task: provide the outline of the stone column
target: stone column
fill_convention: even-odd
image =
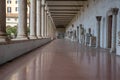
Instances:
[[[49,39],[50,37],[50,32],[51,22],[50,15],[48,15],[48,25],[49,25],[47,29],[47,33]]]
[[[43,39],[44,37],[44,26],[45,28],[44,21],[44,16],[45,18],[44,11],[44,5],[42,5],[41,12],[41,23],[42,35]]]
[[[96,48],[99,48],[100,46],[100,28],[101,24],[100,26],[102,16],[96,16],[97,22],[97,33],[96,44]]]
[[[18,24],[17,33],[18,31],[17,36],[17,40],[27,40],[28,39],[27,34],[27,0],[18,0],[18,8],[19,6],[18,18],[19,22],[18,20]]]
[[[42,18],[41,13],[41,0],[37,0],[37,22],[36,20],[37,24],[37,36],[38,38],[42,38],[41,31],[41,16]]]
[[[0,3],[0,42],[5,42],[7,38],[6,31],[6,1],[5,0],[1,0]]]
[[[46,14],[45,19],[45,36],[47,39],[47,34],[48,22],[48,13],[49,15],[48,11],[47,6],[46,4],[45,11],[45,16]]]
[[[46,33],[47,21],[47,9],[46,5],[45,5],[44,18],[44,36],[46,39]]]
[[[47,23],[46,34],[46,35],[48,39],[48,34],[49,22],[49,12],[47,10]]]
[[[44,39],[44,25],[45,27],[44,23],[44,19],[45,15],[44,14],[45,2],[46,1],[42,0],[41,5],[41,30],[42,34],[41,34]]]
[[[30,39],[36,39],[37,38],[36,35],[36,0],[31,0],[31,4],[30,17]],[[39,2],[41,1],[37,1],[37,3]],[[38,10],[38,5],[37,8]],[[39,3],[39,5],[40,5],[40,4]],[[38,16],[37,15],[37,17],[38,17]]]
[[[111,48],[110,52],[116,52],[116,33],[117,29],[116,31],[117,25],[117,16],[119,9],[117,8],[112,8],[113,17],[112,22],[112,39]]]

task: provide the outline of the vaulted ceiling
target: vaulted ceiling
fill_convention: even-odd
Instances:
[[[54,22],[56,26],[57,27],[61,27],[59,26],[65,27],[73,18],[78,12],[79,10],[80,12],[80,9],[84,7],[84,6],[87,2],[87,0],[46,0],[48,7]]]

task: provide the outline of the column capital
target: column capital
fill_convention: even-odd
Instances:
[[[117,15],[119,10],[119,8],[112,8],[111,10],[113,14],[113,15]]]
[[[102,16],[96,16],[97,21],[101,21]]]

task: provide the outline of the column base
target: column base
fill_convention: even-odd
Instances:
[[[10,40],[6,37],[8,36],[0,36],[0,42],[6,42]]]
[[[6,38],[1,38],[0,36],[0,42],[7,42]]]
[[[26,40],[30,39],[26,36],[17,36],[17,38],[15,39],[11,39],[14,40]]]
[[[38,39],[42,39],[42,36],[38,35],[40,36],[37,36]]]
[[[30,39],[37,39],[37,37],[35,36],[29,36]]]
[[[42,38],[45,38],[45,36],[42,36]]]
[[[48,37],[43,37],[46,38]]]
[[[111,53],[116,53],[116,50],[111,49],[110,52]]]

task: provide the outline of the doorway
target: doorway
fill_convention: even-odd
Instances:
[[[112,20],[113,16],[111,15],[109,16],[108,17],[108,48],[111,48],[112,36]]]

